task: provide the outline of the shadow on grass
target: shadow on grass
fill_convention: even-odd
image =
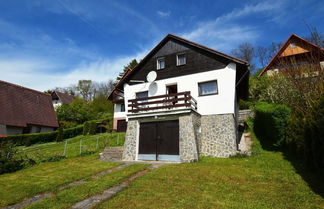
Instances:
[[[286,160],[288,160],[294,168],[297,174],[299,174],[314,192],[324,198],[324,177],[318,173],[314,170],[308,168],[303,164],[302,160],[298,158],[297,154],[293,154],[287,149],[281,148],[266,140],[262,139],[262,136],[257,136],[263,149],[268,151],[277,152],[282,152]]]
[[[285,159],[289,161],[293,166],[295,170],[303,179],[315,193],[319,195],[323,198],[324,198],[324,177],[314,170],[307,168],[303,163],[296,155],[291,153],[287,150],[281,150],[284,155]]]

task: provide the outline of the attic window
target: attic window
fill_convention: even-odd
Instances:
[[[177,57],[177,66],[184,65],[186,64],[186,55],[184,54],[178,54]]]
[[[158,58],[157,61],[157,69],[159,70],[160,69],[164,69],[165,67],[165,59],[163,58]]]
[[[290,43],[290,47],[292,48],[296,48],[297,47],[296,43],[292,42],[294,43]]]

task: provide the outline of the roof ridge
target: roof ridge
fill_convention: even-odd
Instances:
[[[262,76],[268,69],[270,65],[271,65],[274,60],[284,48],[288,44],[289,40],[293,37],[295,37],[313,46],[314,47],[318,48],[320,50],[324,50],[324,49],[323,49],[319,46],[315,44],[311,43],[313,42],[308,41],[305,39],[299,36],[294,33],[290,34],[288,38],[286,40],[281,46],[280,48],[272,58],[268,64],[268,65],[264,67],[264,69],[260,72],[258,76]]]
[[[241,59],[225,53],[206,46],[190,40],[184,38],[171,33],[167,35],[167,36],[175,38],[180,39],[183,41],[189,42],[190,43],[204,48],[220,54],[226,56],[230,58],[235,59],[241,62],[248,63],[248,61]]]
[[[36,92],[36,93],[43,94],[49,96],[51,95],[47,93],[46,93],[33,89],[26,87],[16,84],[11,83],[6,81],[0,80],[0,83],[5,83],[3,84],[9,85],[20,88]]]

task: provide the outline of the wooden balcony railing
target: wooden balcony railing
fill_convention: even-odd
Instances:
[[[190,91],[185,91],[187,92],[182,92],[178,93],[162,95],[143,98],[132,99],[127,102],[129,102],[128,107],[132,108],[128,110],[128,112],[133,113],[146,112],[150,111],[163,110],[183,109],[192,109],[197,110],[197,101],[190,95]]]

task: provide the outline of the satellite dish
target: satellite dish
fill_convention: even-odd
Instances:
[[[155,81],[157,77],[157,73],[154,71],[150,71],[147,75],[146,80],[147,78],[147,81],[151,83]]]

